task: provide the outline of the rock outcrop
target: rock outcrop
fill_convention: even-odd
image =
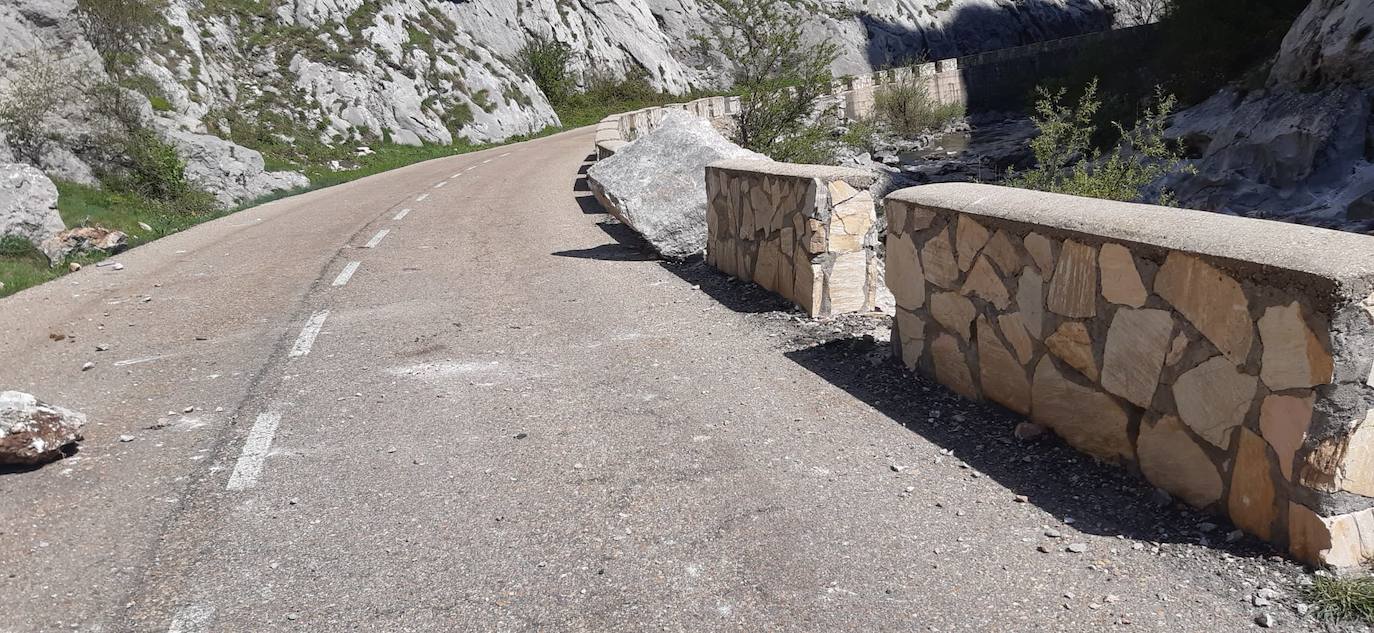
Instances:
[[[185,161],[187,179],[215,195],[220,204],[225,207],[264,196],[274,192],[305,187],[311,183],[303,174],[288,171],[272,172],[266,170],[265,161],[261,153],[209,134],[198,134],[179,127],[168,125],[163,128],[162,134],[178,151]]]
[[[669,111],[655,130],[624,147],[613,156],[597,162],[588,173],[597,194],[616,217],[640,234],[659,254],[672,259],[680,259],[703,253],[707,240],[705,167],[714,162],[727,159],[771,160],[765,156],[742,148],[729,141],[707,121],[683,111]]]
[[[1367,229],[1374,224],[1374,75],[1374,0],[1314,0],[1288,31],[1264,88],[1245,93],[1233,88],[1222,91],[1204,103],[1180,114],[1169,133],[1202,153],[1195,174],[1174,179],[1174,188],[1185,206],[1348,229]]]
[[[0,464],[26,466],[39,465],[62,458],[66,449],[82,439],[81,430],[87,419],[83,414],[42,402],[30,394],[14,391],[0,391]]]
[[[30,165],[14,163],[0,163],[0,237],[13,236],[25,239],[37,246],[65,229],[65,225],[57,209],[58,190],[49,178],[38,169]]]

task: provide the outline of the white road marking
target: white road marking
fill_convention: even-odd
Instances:
[[[422,202],[425,200],[429,197],[429,193],[425,193],[418,196],[417,195],[416,201],[418,202]]]
[[[466,168],[465,171],[470,171],[476,168],[476,165],[474,165]]]
[[[408,214],[412,210],[409,208],[404,208],[393,217],[393,221],[399,221],[404,219]]]
[[[298,357],[308,355],[329,313],[327,309],[314,314],[303,328],[296,341],[289,353],[289,357]]]
[[[459,172],[454,174],[449,177],[450,180],[455,179],[461,176],[463,172]]]
[[[205,631],[214,612],[212,608],[201,606],[191,605],[178,610],[169,627],[168,633],[198,633]]]
[[[502,158],[510,155],[512,153],[510,152],[506,152],[506,153],[501,154],[497,157],[499,158]]]
[[[348,283],[353,275],[359,267],[361,262],[357,261],[351,261],[346,265],[338,276],[334,281],[332,285],[336,287],[343,286]]]
[[[259,414],[250,432],[226,488],[232,491],[242,491],[254,486],[261,473],[281,418],[280,413],[269,412]]]
[[[367,242],[364,248],[376,248],[389,233],[390,229],[382,229]]]
[[[163,358],[163,356],[152,356],[140,358],[130,359],[114,362],[112,366],[125,366],[151,362]]]
[[[438,189],[444,187],[448,182],[446,179],[445,181],[441,181],[435,184],[433,188]]]
[[[482,160],[482,164],[487,164],[491,162],[492,162],[493,159],[487,159],[483,161]]]

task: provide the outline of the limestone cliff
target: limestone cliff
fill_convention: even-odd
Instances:
[[[574,54],[573,72],[642,73],[655,87],[676,93],[720,83],[709,52],[703,54],[693,42],[712,6],[707,0],[163,0],[155,37],[124,56],[97,50],[78,23],[77,0],[11,0],[0,7],[0,96],[22,85],[33,67],[67,67],[88,77],[114,77],[143,96],[145,118],[188,159],[191,175],[227,205],[304,182],[298,174],[268,172],[261,155],[243,145],[261,147],[263,143],[348,147],[386,141],[405,144],[494,141],[559,123],[546,98],[520,68],[520,51],[532,35],[567,43]],[[1107,28],[1112,23],[1111,0],[827,0],[809,23],[810,35],[840,44],[837,73],[860,72],[921,57],[941,58]],[[57,120],[55,141],[29,156],[19,156],[62,178],[92,183],[98,143],[85,95],[74,95],[43,115]],[[9,152],[0,138],[0,160]]]
[[[1180,115],[1171,133],[1201,150],[1197,174],[1179,179],[1176,189],[1185,206],[1357,230],[1374,228],[1374,65],[1374,0],[1314,0],[1290,29],[1262,87],[1248,92],[1237,88],[1226,89],[1200,105]]]

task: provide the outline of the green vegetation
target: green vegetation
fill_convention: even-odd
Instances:
[[[1374,578],[1367,577],[1343,578],[1315,577],[1313,584],[1304,591],[1304,597],[1314,608],[1313,613],[1318,619],[1336,622],[1360,622],[1367,625],[1374,625]]]
[[[554,107],[565,104],[576,92],[576,86],[568,70],[571,60],[571,49],[567,44],[535,36],[529,40],[523,48],[519,56],[521,70],[530,77]]]
[[[224,214],[218,210],[193,213],[169,204],[157,202],[135,194],[116,192],[64,181],[56,181],[59,194],[59,212],[68,227],[97,226],[121,231],[129,235],[129,246],[136,246],[173,233]],[[67,266],[50,267],[48,259],[26,240],[15,238],[0,239],[0,282],[4,283],[0,296],[5,296],[58,277],[68,272]],[[84,265],[107,258],[103,253],[91,253],[74,257],[70,260]],[[147,224],[152,230],[145,230],[139,223]]]
[[[942,104],[930,96],[924,82],[912,73],[907,73],[897,81],[879,88],[874,94],[876,118],[892,132],[905,137],[913,137],[923,132],[942,129],[952,121],[964,117],[965,107],[959,103]]]
[[[706,96],[708,93],[671,94],[655,89],[650,83],[646,72],[641,69],[633,70],[622,76],[603,70],[593,70],[582,73],[580,85],[572,69],[574,59],[569,47],[565,44],[534,36],[523,47],[518,60],[518,68],[532,79],[554,108],[564,128],[574,128],[594,124],[610,115],[643,108],[687,101]]]
[[[720,14],[707,20],[707,34],[698,40],[704,55],[714,51],[723,59],[728,77],[741,99],[741,110],[736,120],[735,141],[742,146],[779,160],[796,162],[813,161],[827,152],[817,144],[831,137],[823,131],[833,117],[822,113],[818,120],[816,113],[818,101],[830,92],[832,77],[830,65],[838,55],[838,50],[832,42],[806,43],[802,27],[812,8],[794,0],[711,0]]]
[[[106,68],[132,67],[134,64],[120,64],[130,61],[141,45],[162,32],[166,24],[163,14],[168,0],[77,0],[77,17],[83,33],[104,59]]]
[[[122,86],[134,90],[148,98],[153,109],[157,111],[169,111],[173,109],[171,102],[153,79],[145,75],[132,75],[125,78],[118,83]]]
[[[1114,122],[1119,140],[1116,146],[1105,154],[1093,146],[1092,140],[1098,131],[1094,121],[1102,103],[1097,95],[1098,83],[1094,80],[1084,87],[1076,105],[1065,105],[1066,92],[1063,88],[1053,91],[1041,88],[1033,120],[1040,133],[1030,144],[1038,166],[1025,172],[1008,174],[1008,184],[1018,187],[1119,201],[1145,202],[1149,185],[1161,177],[1178,169],[1183,157],[1163,140],[1163,132],[1177,99],[1158,90],[1138,122],[1131,129]],[[1152,202],[1168,205],[1172,199],[1168,192],[1160,192]]]

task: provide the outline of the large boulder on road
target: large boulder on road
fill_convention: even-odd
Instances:
[[[662,256],[672,259],[682,259],[704,252],[707,239],[705,167],[710,163],[727,159],[771,160],[765,156],[742,148],[726,139],[707,121],[682,111],[669,111],[656,129],[622,148],[616,154],[593,165],[588,174],[594,189],[615,216],[640,234]]]
[[[81,430],[87,420],[83,414],[42,402],[30,394],[14,391],[0,391],[0,464],[28,466],[42,464],[62,458],[64,449],[82,439]]]
[[[51,180],[35,167],[20,163],[0,163],[0,237],[17,236],[37,245],[63,231],[66,227],[57,209],[58,190]]]

